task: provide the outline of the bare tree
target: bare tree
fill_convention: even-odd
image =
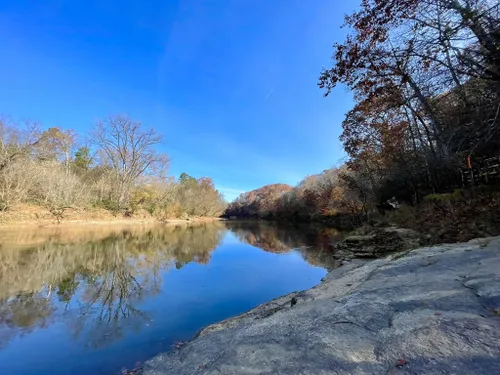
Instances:
[[[20,158],[29,156],[35,146],[39,143],[40,137],[39,124],[35,122],[25,121],[22,125],[13,122],[3,116],[0,119],[0,172],[11,163]]]
[[[133,215],[136,210],[144,210],[162,219],[189,215],[200,216],[218,216],[223,210],[226,203],[209,178],[196,179],[185,175],[186,179],[177,181],[167,175],[169,161],[166,155],[157,150],[162,138],[155,130],[142,127],[141,123],[124,116],[117,115],[98,122],[85,143],[77,142],[78,134],[72,130],[52,126],[45,130],[36,122],[25,121],[18,123],[0,116],[0,213],[20,204],[33,204],[48,208],[58,221],[64,218],[65,210],[87,207],[99,207],[114,211],[125,209],[126,215]]]
[[[131,189],[139,177],[152,173],[167,165],[169,160],[167,156],[156,151],[154,147],[161,143],[162,137],[153,128],[143,129],[141,123],[133,120],[127,116],[121,115],[109,116],[105,121],[99,121],[91,134],[93,144],[101,151],[102,161],[113,169],[116,185],[114,193],[114,203],[117,209],[125,208],[128,203]]]
[[[8,210],[14,205],[27,199],[33,186],[33,177],[37,172],[37,165],[27,158],[20,158],[6,164],[4,168],[0,171],[0,212]]]
[[[32,184],[31,179],[34,163],[30,160],[30,156],[40,139],[39,124],[27,121],[21,124],[15,123],[4,117],[0,117],[0,211],[4,211],[10,208],[12,204],[17,203],[25,199]]]
[[[90,200],[90,195],[87,187],[74,173],[68,173],[65,166],[55,161],[48,161],[38,164],[31,176],[33,187],[31,194],[35,201],[41,205],[46,207],[56,219],[58,223],[64,218],[64,214],[67,209],[73,209],[79,206],[86,206]]]

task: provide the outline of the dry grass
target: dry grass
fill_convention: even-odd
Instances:
[[[123,213],[115,214],[108,210],[101,208],[72,208],[64,210],[64,215],[62,223],[58,223],[56,217],[46,208],[37,205],[19,204],[6,211],[0,213],[0,227],[39,226],[49,226],[54,225],[58,226],[85,225],[122,224],[131,224],[158,223],[160,221],[147,211],[142,209],[135,211],[132,215],[127,217]],[[168,219],[160,222],[170,223],[202,222],[219,220],[218,218],[194,217],[187,219]]]

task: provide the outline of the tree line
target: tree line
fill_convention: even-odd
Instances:
[[[347,164],[307,178],[292,190],[286,191],[275,202],[274,214],[279,215],[285,202],[285,212],[313,216],[327,216],[337,213],[356,212],[361,219],[375,205],[394,196],[412,205],[419,205],[427,195],[447,193],[475,182],[466,178],[482,159],[500,156],[500,3],[492,0],[362,0],[359,9],[345,18],[345,26],[350,30],[345,40],[334,45],[333,66],[322,71],[319,78],[319,87],[325,91],[325,96],[334,95],[333,89],[338,86],[348,87],[354,95],[354,107],[347,113],[342,125],[341,141],[348,156]],[[229,214],[251,200],[251,194],[240,198],[229,209]]]
[[[302,221],[312,221],[325,218],[337,217],[343,215],[355,220],[361,220],[361,217],[366,210],[367,198],[363,191],[359,189],[354,179],[354,173],[345,166],[326,170],[319,174],[306,177],[295,187],[284,184],[272,184],[242,194],[229,204],[225,212],[226,217],[244,217],[274,219],[282,219]]]
[[[59,220],[64,216],[64,212],[69,209],[103,208],[117,214],[132,215],[138,210],[146,210],[149,214],[161,219],[195,216],[219,216],[227,205],[222,195],[218,192],[210,178],[204,177],[197,179],[184,173],[177,179],[167,175],[169,157],[159,150],[163,138],[155,129],[144,127],[141,123],[123,115],[115,115],[98,122],[87,136],[79,136],[75,131],[54,127],[43,130],[39,123],[28,121],[20,123],[4,119],[0,120],[0,211],[14,210],[21,204],[33,204],[45,207]]]

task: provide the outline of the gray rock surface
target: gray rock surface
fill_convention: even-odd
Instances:
[[[326,374],[465,374],[500,374],[500,237],[470,241],[464,244],[443,245],[412,250],[404,257],[395,256],[368,262],[354,260],[347,265],[333,271],[317,286],[307,291],[290,294],[260,306],[242,315],[207,327],[193,340],[177,350],[157,356],[144,365],[144,375],[245,374],[287,375]]]

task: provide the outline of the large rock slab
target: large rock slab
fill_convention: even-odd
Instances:
[[[349,264],[333,271],[316,287],[306,291],[293,293],[258,307],[242,315],[205,328],[196,338],[176,351],[158,355],[144,365],[144,375],[243,374],[289,375],[324,374],[465,374],[500,374],[500,238],[489,238],[466,243],[423,248],[409,252],[405,257],[395,257],[366,262],[354,260]]]

